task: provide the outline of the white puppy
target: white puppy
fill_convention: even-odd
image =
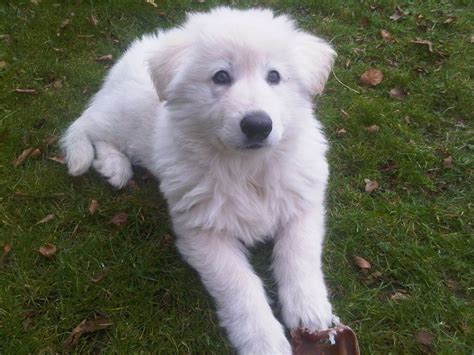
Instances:
[[[333,49],[321,39],[297,29],[294,22],[286,16],[276,16],[267,9],[241,10],[218,8],[207,13],[190,14],[182,27],[147,35],[135,41],[111,70],[101,88],[82,115],[69,127],[62,141],[70,174],[78,175],[87,171],[91,165],[115,187],[123,187],[132,176],[131,164],[143,165],[159,179],[161,189],[167,200],[180,253],[199,273],[209,293],[214,297],[220,322],[236,349],[243,354],[290,354],[291,350],[284,329],[271,310],[262,283],[247,260],[246,247],[267,239],[274,240],[273,271],[277,281],[284,325],[291,330],[301,327],[316,330],[331,327],[333,315],[321,269],[321,253],[325,224],[325,191],[329,172],[325,157],[327,145],[319,124],[314,118],[312,96],[321,93],[335,57]]]

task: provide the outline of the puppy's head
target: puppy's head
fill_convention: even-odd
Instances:
[[[152,79],[161,100],[166,100],[172,117],[185,135],[193,139],[202,139],[218,147],[244,151],[275,146],[299,126],[299,121],[303,120],[311,109],[311,97],[322,92],[336,54],[325,41],[308,33],[299,31],[292,20],[285,16],[275,16],[271,11],[258,9],[250,10],[237,10],[226,8],[218,8],[208,13],[191,14],[183,27],[158,34],[157,47],[152,54],[149,64]]]

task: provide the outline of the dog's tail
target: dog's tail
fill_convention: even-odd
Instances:
[[[69,127],[64,135],[61,139],[60,144],[65,157],[65,161],[70,175],[77,176],[86,172],[91,165],[94,159],[94,147],[92,142],[87,133],[86,126],[86,117],[80,117]]]

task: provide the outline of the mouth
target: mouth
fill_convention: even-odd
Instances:
[[[265,145],[261,143],[251,143],[253,144],[246,145],[244,148],[244,149],[249,150],[255,150],[260,149],[265,147]]]

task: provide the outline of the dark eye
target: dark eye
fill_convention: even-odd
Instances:
[[[268,72],[267,79],[268,83],[273,84],[278,84],[280,81],[280,76],[279,72],[275,70],[272,70]]]
[[[215,74],[214,75],[212,79],[215,84],[220,85],[226,85],[230,84],[232,80],[229,73],[228,72],[224,70],[220,70]]]

